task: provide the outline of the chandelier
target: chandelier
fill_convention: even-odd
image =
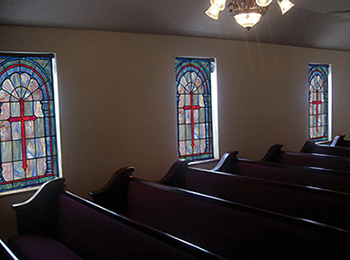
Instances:
[[[260,19],[267,11],[269,7],[273,0],[229,0],[229,4],[226,6],[229,10],[229,14],[235,19],[238,24],[249,30],[251,28],[260,21]],[[218,20],[219,16],[219,12],[225,10],[226,0],[210,0],[211,5],[209,9],[205,12],[209,17],[213,19]],[[282,14],[284,14],[295,5],[288,0],[276,0],[280,7]]]

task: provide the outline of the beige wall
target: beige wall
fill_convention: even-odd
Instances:
[[[174,83],[174,57],[182,56],[217,57],[219,112],[219,135],[220,155],[230,150],[238,150],[241,157],[256,159],[261,158],[273,143],[282,143],[285,150],[300,150],[307,137],[307,64],[311,62],[332,64],[333,72],[333,134],[344,133],[350,136],[349,108],[350,84],[348,78],[350,63],[350,53],[334,51],[261,44],[227,40],[124,33],[0,26],[0,51],[22,51],[53,52],[57,54],[58,79],[62,142],[62,152],[63,174],[67,181],[68,189],[86,198],[88,191],[100,188],[116,169],[128,165],[136,166],[136,176],[152,180],[159,179],[177,159],[175,90]],[[10,208],[10,204],[21,201],[31,194],[0,196],[0,237],[6,237],[14,232],[14,215]]]

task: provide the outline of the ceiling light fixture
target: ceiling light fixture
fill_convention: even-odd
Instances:
[[[229,4],[226,6],[229,10],[229,14],[235,19],[238,24],[249,30],[251,28],[260,21],[261,17],[266,13],[269,7],[273,0],[229,0]],[[225,10],[226,0],[210,0],[211,6],[206,12],[207,15],[213,19],[218,20],[219,16],[219,12]],[[284,14],[295,5],[288,0],[276,0],[280,7],[282,14]]]

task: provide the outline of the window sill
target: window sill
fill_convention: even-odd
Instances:
[[[188,163],[189,166],[197,168],[208,169],[213,169],[217,164],[220,160],[221,159],[208,159],[210,160],[197,161]]]

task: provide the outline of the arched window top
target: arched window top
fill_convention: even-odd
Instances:
[[[180,80],[178,86],[178,93],[184,94],[185,93],[192,93],[203,94],[208,92],[208,88],[206,82],[204,81],[203,83],[203,78],[195,72],[191,72],[189,71],[182,74],[181,75]]]
[[[189,91],[196,92],[196,87],[203,86],[203,90],[206,93],[210,92],[211,78],[211,74],[214,68],[214,63],[213,59],[202,59],[180,58],[176,58],[176,63],[175,67],[176,75],[176,79],[178,82],[178,86],[185,88]]]
[[[53,72],[52,74],[53,66],[52,61],[53,57],[35,57],[33,60],[33,57],[25,57],[17,56],[13,57],[9,56],[7,57],[2,57],[0,64],[1,69],[0,72],[0,81],[1,83],[8,79],[15,86],[23,85],[35,80],[32,84],[36,84],[42,91],[44,96],[43,97],[44,100],[54,100],[53,79]],[[8,86],[9,88],[12,86]]]

